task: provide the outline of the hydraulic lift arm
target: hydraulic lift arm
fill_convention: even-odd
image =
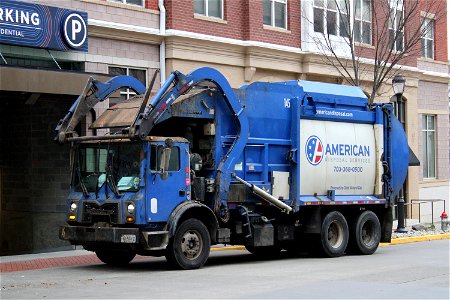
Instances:
[[[249,134],[249,128],[247,116],[244,108],[236,96],[226,78],[216,70],[208,67],[205,67],[197,69],[186,75],[176,71],[171,74],[168,79],[146,108],[143,113],[139,114],[134,125],[130,129],[129,134],[136,138],[145,139],[168,107],[180,96],[186,93],[201,82],[213,82],[222,95],[235,120],[238,131],[235,139],[228,152],[222,159],[218,166],[216,178],[216,200],[214,210],[219,217],[225,222],[229,219],[226,202],[228,189],[231,181],[231,173],[233,172],[236,161],[240,156],[246,144]]]
[[[112,94],[112,93],[121,88],[129,88],[133,90],[138,94],[143,94],[146,90],[145,86],[140,81],[133,77],[127,76],[117,76],[104,83],[103,83],[90,77],[82,93],[73,104],[63,119],[60,120],[55,130],[55,141],[59,143],[66,143],[68,138],[73,137],[75,133],[74,130],[77,125],[98,102],[102,102]]]
[[[171,74],[160,90],[146,107],[140,109],[137,117],[131,126],[127,129],[128,133],[118,136],[118,138],[129,137],[127,138],[145,140],[162,115],[178,97],[187,93],[195,86],[201,82],[211,82],[217,87],[234,118],[238,131],[235,139],[227,153],[218,165],[216,179],[216,200],[214,209],[217,214],[225,223],[228,219],[227,203],[227,194],[235,164],[245,147],[249,134],[248,120],[244,108],[236,96],[226,78],[221,73],[211,68],[205,67],[197,69],[186,75],[176,71]],[[96,104],[107,98],[110,94],[119,89],[125,87],[133,89],[138,94],[145,94],[145,86],[136,79],[128,76],[117,76],[105,83],[102,83],[94,79],[90,78],[83,92],[69,110],[64,118],[60,120],[55,130],[55,140],[60,143],[76,140],[93,139],[92,137],[76,137],[74,130],[77,125]],[[110,137],[94,137],[96,139],[112,138]]]

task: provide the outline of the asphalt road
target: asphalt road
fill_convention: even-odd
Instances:
[[[258,260],[246,251],[213,251],[205,267],[199,270],[185,271],[168,270],[163,258],[152,258],[134,261],[126,268],[114,268],[101,264],[85,265],[5,273],[1,273],[1,299],[44,299],[91,298],[95,299],[190,298],[254,298],[366,298],[450,299],[449,261],[449,240],[432,241],[380,247],[373,256],[347,256],[329,259],[304,256],[290,257],[284,253],[279,260]]]

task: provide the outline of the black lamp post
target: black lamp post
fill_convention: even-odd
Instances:
[[[398,198],[397,204],[398,214],[398,225],[396,231],[402,233],[407,232],[405,225],[405,208],[404,189],[402,188],[399,193]],[[393,90],[396,97],[397,104],[401,103],[405,87],[405,83],[406,81],[404,76],[396,74],[393,79],[392,84]],[[401,105],[397,105],[397,110],[396,112],[398,118],[403,112],[399,109]]]

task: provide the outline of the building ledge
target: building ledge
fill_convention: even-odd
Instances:
[[[65,70],[48,70],[17,67],[2,66],[0,69],[0,91],[15,91],[35,93],[57,94],[74,95],[79,95],[85,86],[87,81],[90,76],[95,75],[96,79],[104,81],[110,78],[110,76],[103,74],[96,74],[81,72],[77,72]]]
[[[433,59],[421,57],[420,57],[416,60],[423,62],[432,63],[448,66],[448,63],[446,62],[440,61]]]
[[[225,20],[220,18],[206,16],[198,14],[194,14],[194,18],[197,19],[205,21],[217,23],[222,24],[226,24],[229,23]]]
[[[419,188],[439,187],[442,186],[449,186],[450,189],[450,179],[424,179],[421,181],[419,181]]]
[[[146,8],[142,6],[136,5],[119,3],[102,0],[79,0],[82,2],[90,3],[95,4],[120,8],[137,11],[146,12],[154,14],[160,14],[159,10],[155,10]]]

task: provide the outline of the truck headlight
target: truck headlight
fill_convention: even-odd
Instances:
[[[71,212],[75,212],[77,209],[77,204],[74,202],[72,202],[70,206],[70,210]]]
[[[134,212],[135,210],[135,205],[133,203],[129,203],[131,204],[128,204],[127,209],[128,213],[130,213],[130,214]]]

